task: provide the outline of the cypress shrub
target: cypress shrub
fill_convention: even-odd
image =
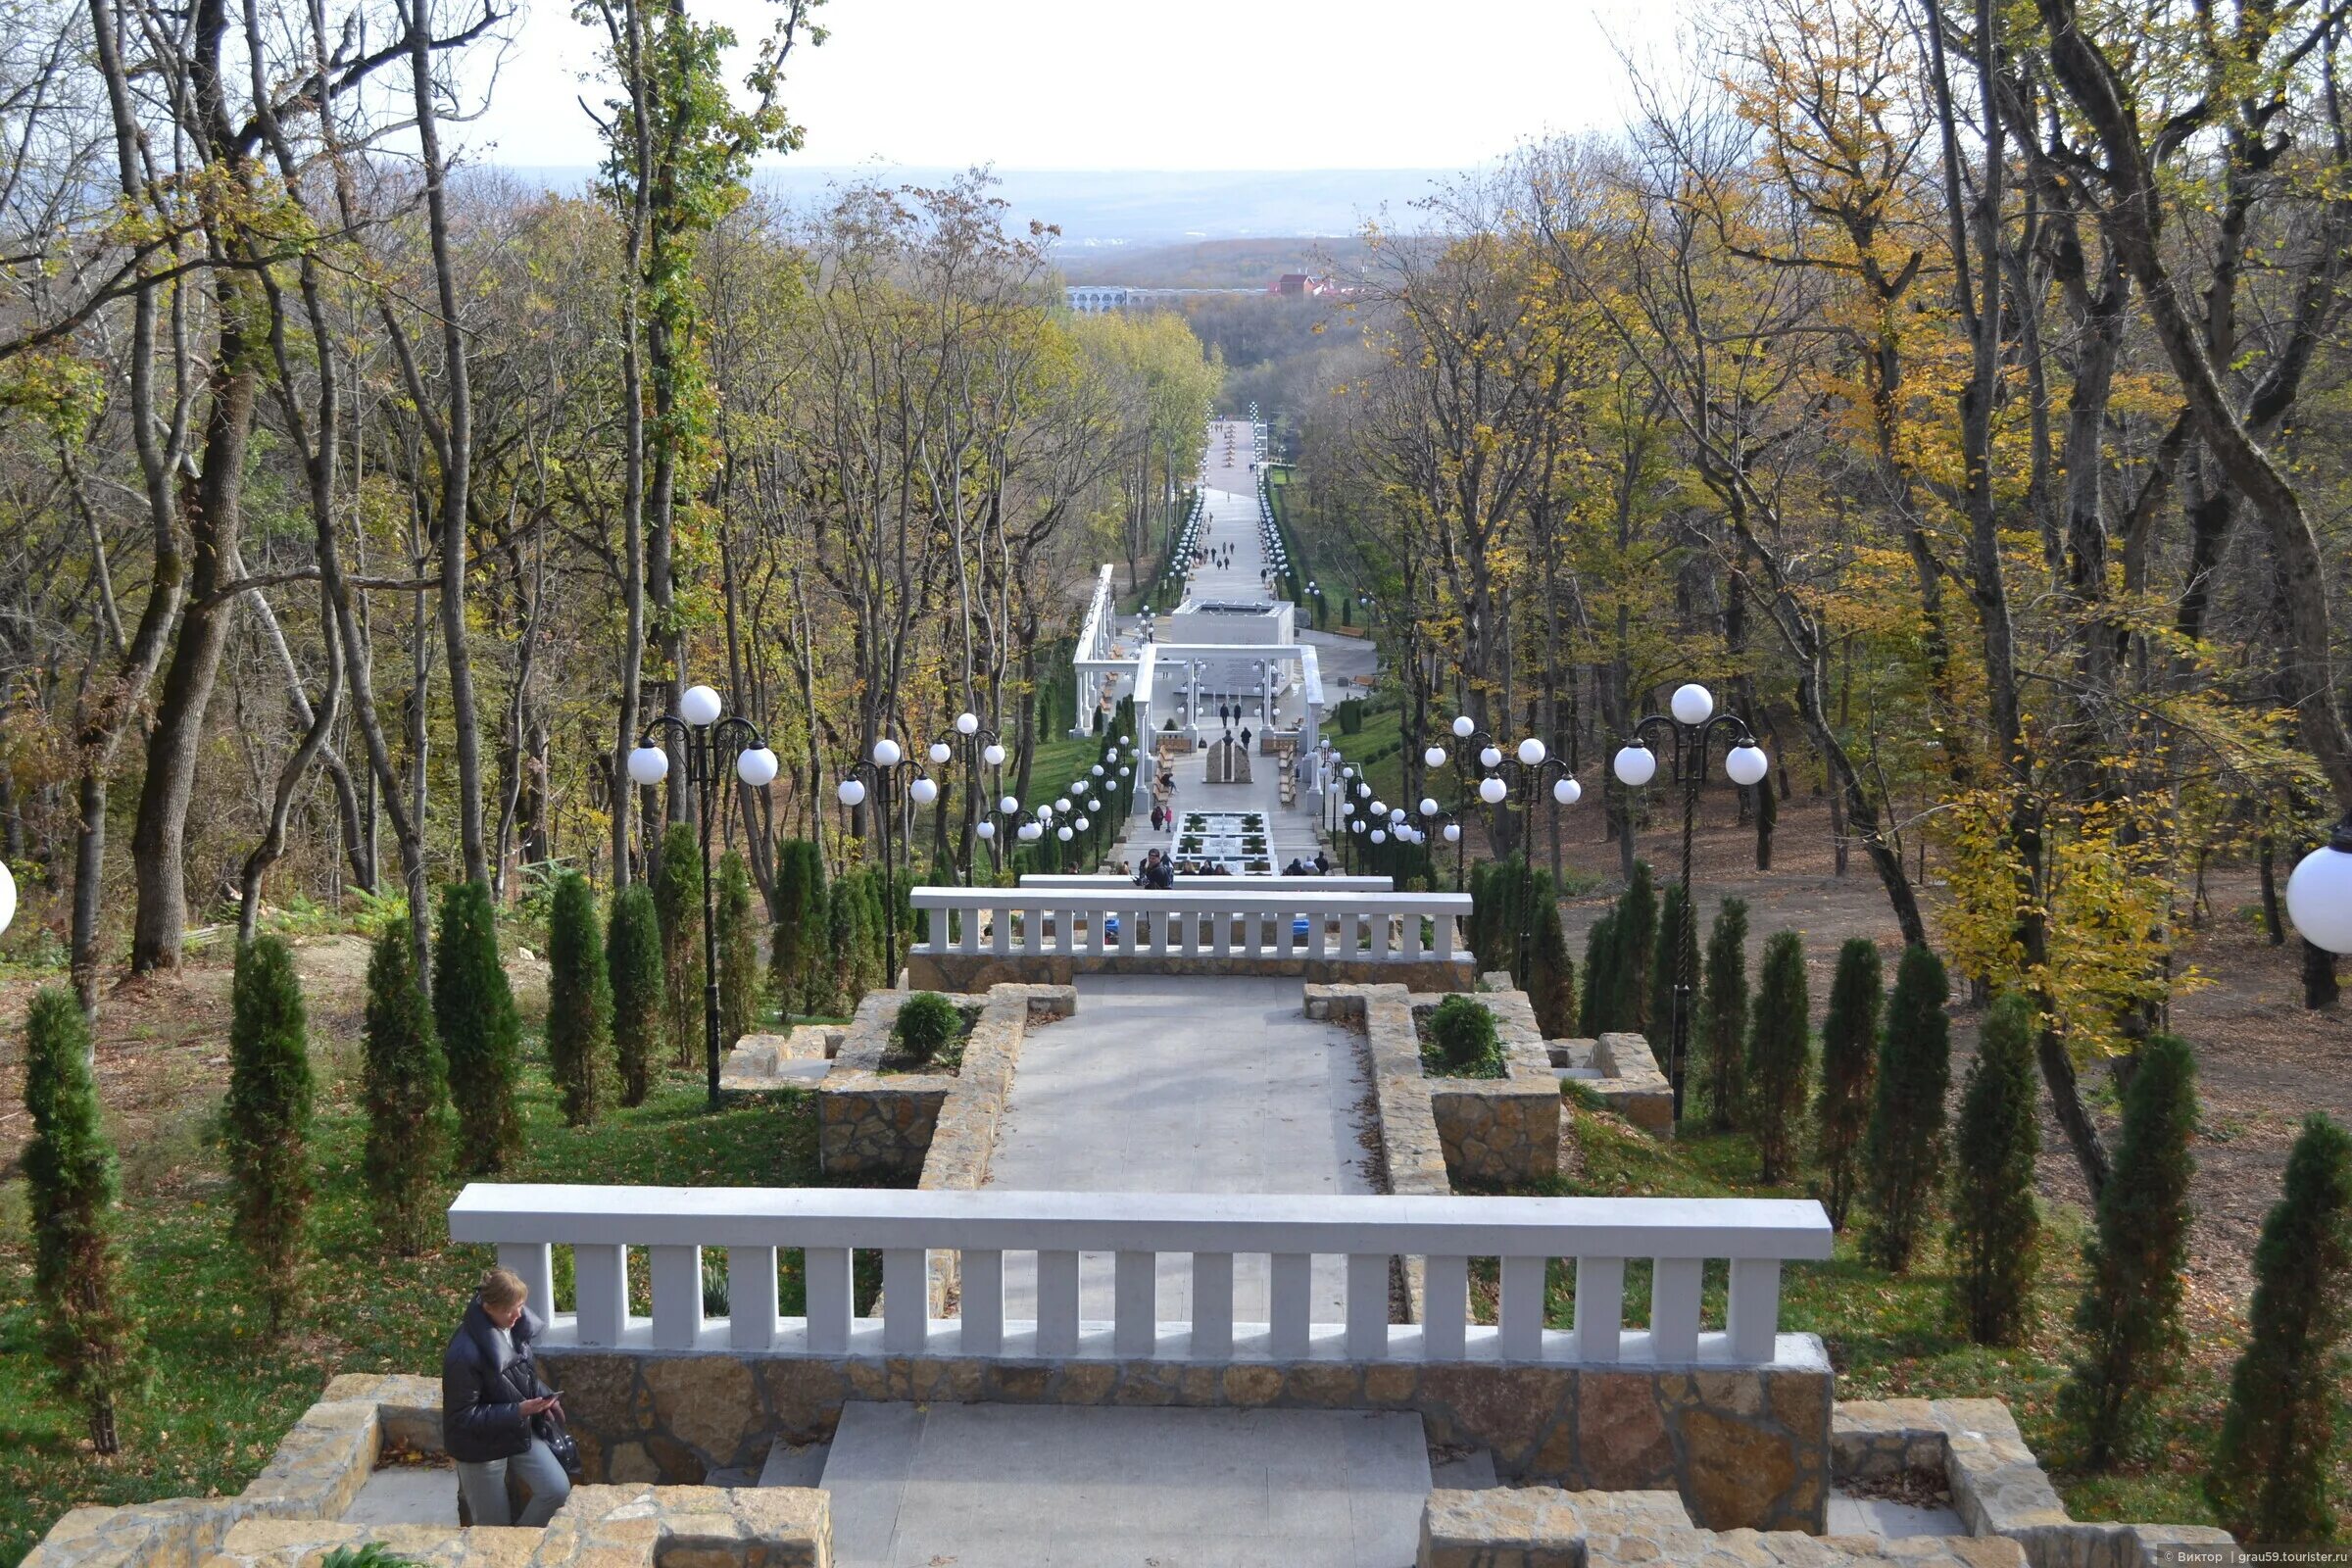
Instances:
[[[1597,917],[1588,934],[1579,1015],[1587,1034],[1593,1036],[1616,1030],[1618,1025],[1611,1007],[1611,986],[1609,978],[1616,967],[1615,914],[1613,909]]]
[[[556,882],[550,923],[550,987],[547,1039],[551,1068],[570,1126],[593,1124],[600,1112],[612,1031],[612,989],[600,941],[594,896],[584,876],[566,869]]]
[[[760,1007],[760,976],[753,909],[753,895],[745,861],[738,852],[729,850],[719,864],[716,910],[721,1032],[722,1046],[731,1047],[758,1026]]]
[[[867,915],[871,906],[862,874],[853,873],[834,880],[829,901],[832,966],[838,982],[833,1010],[844,1013],[854,1011],[871,986],[875,967]]]
[[[122,1262],[114,1222],[120,1184],[115,1154],[105,1131],[90,1059],[91,1044],[86,1019],[72,990],[52,985],[33,997],[26,1022],[24,1099],[31,1133],[22,1154],[33,1247],[33,1276],[43,1352],[49,1360],[57,1395],[82,1409],[94,1452],[111,1456],[120,1450],[115,1415],[118,1400],[133,1396],[141,1381],[140,1329],[122,1304]]]
[[[1486,956],[1492,950],[1488,930],[1492,917],[1492,895],[1489,885],[1491,875],[1489,862],[1482,860],[1470,864],[1467,890],[1472,900],[1472,908],[1469,919],[1466,940],[1479,969],[1484,972]]]
[[[1683,973],[1690,976],[1693,992],[1684,1003],[1692,1011],[1685,1037],[1687,1043],[1696,1035],[1697,987],[1701,976],[1694,916],[1684,889],[1678,881],[1665,889],[1650,965],[1650,992],[1647,1012],[1655,1041],[1671,1041],[1677,986]]]
[[[652,1067],[662,1034],[664,971],[658,908],[651,889],[637,882],[616,896],[611,912],[606,941],[606,962],[612,1004],[612,1034],[622,1105],[641,1104],[650,1093]]]
[[[1609,984],[1616,1029],[1654,1036],[1648,994],[1650,968],[1656,940],[1657,905],[1651,870],[1646,861],[1637,861],[1631,882],[1618,900],[1616,928],[1617,975]]]
[[[1493,1013],[1484,1004],[1465,994],[1446,995],[1434,1008],[1429,1025],[1430,1038],[1442,1059],[1454,1069],[1499,1076],[1508,1069]]]
[[[1904,952],[1888,1004],[1864,1152],[1865,1200],[1873,1214],[1864,1237],[1864,1254],[1883,1267],[1897,1274],[1907,1269],[1929,1223],[1945,1159],[1945,1097],[1949,1086],[1948,985],[1943,964],[1929,948],[1915,944]]]
[[[690,1066],[699,1054],[703,1031],[703,994],[705,982],[702,919],[703,883],[696,831],[690,823],[674,822],[665,829],[652,885],[660,922],[664,965],[663,1029],[677,1063]]]
[[[2032,1004],[2021,995],[2001,997],[1987,1012],[1965,1085],[1955,1135],[1952,1216],[1949,1240],[1957,1319],[1974,1342],[1988,1346],[2020,1343],[2029,1325],[2031,1295],[2038,1254],[2039,1223],[2034,1198],[2034,1165],[2038,1150],[2033,1035],[2035,1020]]]
[[[1884,995],[1881,957],[1873,941],[1854,937],[1841,946],[1822,1032],[1822,1072],[1816,1106],[1816,1152],[1825,1177],[1825,1207],[1834,1228],[1843,1229],[1854,1190],[1857,1154],[1869,1123]]]
[[[1527,989],[1541,1029],[1547,1040],[1569,1038],[1576,1034],[1577,1012],[1576,976],[1556,899],[1547,899],[1536,915],[1536,934],[1532,956],[1532,974]]]
[[[279,938],[265,936],[245,945],[238,953],[232,989],[231,1070],[224,1116],[224,1150],[235,1192],[236,1231],[253,1258],[271,1333],[282,1327],[295,1303],[313,1184],[308,1146],[314,1101],[303,996],[288,948]]]
[[[1762,955],[1746,1062],[1748,1100],[1762,1181],[1770,1185],[1786,1179],[1797,1145],[1809,1066],[1809,1003],[1801,935],[1782,930],[1767,940]]]
[[[2073,1322],[2086,1353],[2078,1359],[2059,1398],[2059,1410],[2081,1436],[2083,1463],[2101,1469],[2139,1446],[2148,1424],[2154,1395],[2171,1379],[2180,1356],[2180,1311],[2189,1224],[2188,1187],[2195,1163],[2187,1148],[2195,1116],[2194,1065],[2188,1046],[2177,1037],[2156,1034],[2145,1042],[2124,1101],[2123,1123],[2114,1166],[2098,1200],[2095,1232],[2084,1248],[2087,1282]]]
[[[2245,1545],[2335,1540],[2328,1479],[2334,1433],[2334,1369],[2344,1337],[2347,1299],[2352,1299],[2352,1136],[2316,1111],[2307,1118],[2287,1163],[2282,1200],[2269,1212],[2256,1251],[2250,1343],[2233,1370],[2230,1404],[2207,1493],[2226,1528]]]
[[[1697,1045],[1704,1055],[1711,1124],[1718,1130],[1729,1130],[1745,1115],[1742,1103],[1746,1090],[1744,1048],[1749,1001],[1745,954],[1748,908],[1743,899],[1725,898],[1710,930]]]
[[[781,846],[776,866],[778,915],[771,937],[769,975],[770,991],[788,1028],[795,1010],[808,1010],[807,999],[814,956],[824,950],[824,892],[822,866],[813,842],[794,839]]]
[[[464,1170],[480,1175],[500,1171],[519,1147],[521,1131],[516,1092],[520,1070],[519,1024],[498,951],[494,909],[487,885],[470,881],[446,885],[443,891],[434,958],[434,1012],[446,1060],[450,1093],[458,1118],[460,1162]]]
[[[445,1157],[446,1133],[442,1112],[447,1089],[445,1064],[429,1007],[417,975],[412,933],[405,917],[386,920],[372,948],[368,977],[363,1096],[368,1123],[362,1166],[376,1223],[384,1242],[399,1254],[412,1257],[425,1249],[433,1219],[433,1191]]]
[[[907,1054],[919,1061],[930,1061],[943,1049],[956,1039],[961,1027],[961,1017],[954,1004],[940,993],[923,991],[909,997],[899,1006],[896,1021],[899,1043]]]

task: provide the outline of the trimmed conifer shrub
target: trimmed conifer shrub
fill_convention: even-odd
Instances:
[[[895,1020],[899,1043],[907,1054],[919,1061],[930,1061],[959,1034],[962,1019],[954,1004],[938,992],[916,992],[901,1004]]]
[[[1574,964],[1570,955],[1556,898],[1547,898],[1536,913],[1536,931],[1531,961],[1532,972],[1527,989],[1539,1025],[1546,1039],[1572,1038],[1576,1033],[1578,997]]]
[[[1711,926],[1706,957],[1700,1028],[1694,1033],[1697,1050],[1703,1054],[1711,1123],[1717,1130],[1729,1130],[1744,1118],[1745,1046],[1749,996],[1745,954],[1748,908],[1743,899],[1725,898]],[[1685,1071],[1696,1075],[1687,1063]]]
[[[1770,1185],[1786,1179],[1798,1145],[1810,1060],[1809,1003],[1801,935],[1782,930],[1767,940],[1762,954],[1746,1061],[1747,1099],[1762,1181]]]
[[[547,1035],[551,1071],[561,1095],[567,1123],[574,1126],[592,1125],[602,1110],[612,1031],[612,995],[598,925],[594,895],[583,875],[567,869],[557,880],[550,918],[550,985]]]
[[[811,971],[826,949],[825,895],[822,864],[813,842],[796,839],[782,845],[777,858],[777,917],[771,936],[769,974],[770,991],[788,1028],[795,1010],[811,1010],[808,1001]]]
[[[703,881],[696,831],[690,823],[674,822],[665,829],[652,882],[660,922],[664,963],[663,1029],[678,1065],[689,1066],[702,1054],[705,970],[703,932]]]
[[[1817,1159],[1824,1174],[1824,1205],[1834,1228],[1843,1229],[1855,1186],[1857,1155],[1869,1124],[1884,998],[1881,958],[1873,941],[1854,937],[1841,946],[1822,1031],[1822,1068],[1815,1111]]]
[[[1594,1037],[1619,1028],[1612,1008],[1613,987],[1610,979],[1617,962],[1614,909],[1597,916],[1588,933],[1579,1015],[1587,1034]]]
[[[236,1232],[252,1257],[270,1331],[281,1329],[295,1303],[309,1209],[314,1191],[308,1145],[313,1106],[313,1081],[307,1047],[307,1024],[301,989],[288,947],[277,937],[263,936],[240,949],[233,978],[229,1082],[224,1114],[224,1150],[235,1195]]]
[[[868,912],[872,906],[862,874],[854,872],[835,879],[829,896],[829,925],[832,968],[837,985],[832,1011],[853,1012],[871,987],[875,970],[874,946],[869,934]]]
[[[51,985],[35,994],[26,1019],[24,1099],[31,1134],[21,1154],[33,1248],[33,1275],[42,1348],[59,1396],[81,1409],[94,1452],[104,1456],[120,1452],[116,1405],[136,1392],[142,1377],[140,1328],[122,1304],[122,1264],[114,1215],[120,1192],[117,1159],[106,1133],[90,1060],[91,1043],[85,1016],[71,989]]]
[[[1627,889],[1620,896],[1616,908],[1616,977],[1608,982],[1615,1029],[1655,1037],[1649,1012],[1649,976],[1656,939],[1657,902],[1650,867],[1646,861],[1638,861]]]
[[[1498,1076],[1507,1069],[1493,1012],[1474,998],[1458,993],[1446,996],[1432,1011],[1429,1027],[1432,1042],[1445,1064],[1459,1073]]]
[[[1669,884],[1664,891],[1656,936],[1649,966],[1650,990],[1647,1013],[1654,1041],[1662,1048],[1671,1041],[1677,986],[1687,973],[1692,990],[1685,1004],[1691,1010],[1685,1039],[1690,1042],[1697,1033],[1698,987],[1701,977],[1695,922],[1684,889],[1679,882]]]
[[[405,916],[385,921],[370,952],[364,1046],[363,1098],[368,1121],[362,1167],[376,1224],[385,1244],[404,1257],[420,1253],[430,1239],[435,1189],[447,1152],[442,1108],[447,1096],[446,1068],[430,1009],[419,981],[411,928]]]
[[[730,1048],[759,1025],[760,978],[752,890],[745,861],[739,852],[729,850],[719,864],[716,910],[720,1013],[722,1047]]]
[[[1955,1135],[1949,1250],[1957,1319],[1974,1342],[1990,1346],[2021,1343],[2029,1326],[2032,1288],[2038,1260],[2039,1219],[2034,1198],[2034,1165],[2038,1151],[2034,1047],[2034,1012],[2027,997],[2010,995],[1998,999],[1987,1012],[1965,1085]]]
[[[2229,1407],[2206,1492],[2224,1525],[2245,1546],[2334,1540],[2336,1521],[2329,1503],[2329,1466],[2334,1447],[2335,1382],[2331,1374],[2345,1337],[2347,1302],[2352,1300],[2352,1135],[2316,1111],[2307,1117],[2287,1162],[2282,1199],[2269,1213],[2255,1253],[2250,1342],[2233,1370]]]
[[[650,1092],[653,1066],[663,1033],[664,969],[659,915],[653,892],[640,881],[621,891],[614,899],[608,925],[605,955],[612,1004],[612,1029],[621,1103],[630,1107],[642,1103]]]
[[[1482,974],[1490,969],[1489,957],[1494,950],[1493,932],[1496,917],[1494,863],[1486,860],[1472,861],[1469,872],[1467,890],[1473,902],[1466,939],[1477,967]]]
[[[434,1012],[446,1062],[451,1100],[458,1119],[460,1167],[470,1174],[488,1174],[501,1170],[520,1147],[521,1129],[516,1094],[520,1072],[519,1022],[498,950],[494,908],[487,885],[467,880],[443,888],[434,957]]]
[[[1928,1227],[1943,1172],[1946,1151],[1945,1097],[1949,1087],[1948,984],[1943,964],[1930,949],[1916,944],[1904,952],[1887,1008],[1864,1148],[1864,1198],[1871,1214],[1862,1245],[1866,1257],[1893,1273],[1906,1271]]]
[[[2123,1121],[2114,1165],[2098,1200],[2095,1232],[2084,1248],[2087,1282],[2073,1322],[2083,1349],[2059,1396],[2059,1411],[2079,1436],[2084,1465],[2102,1469],[2142,1446],[2155,1396],[2172,1378],[2180,1362],[2181,1295],[2190,1216],[2187,1194],[2195,1163],[2188,1150],[2196,1109],[2193,1057],[2187,1045],[2177,1037],[2155,1034],[2144,1043],[2124,1099]]]

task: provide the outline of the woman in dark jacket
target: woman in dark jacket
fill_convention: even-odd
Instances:
[[[541,1415],[564,1418],[558,1395],[539,1379],[530,1347],[546,1326],[526,1305],[527,1289],[519,1276],[501,1268],[486,1275],[444,1354],[443,1420],[445,1449],[457,1465],[462,1491],[474,1526],[543,1527],[568,1495],[569,1480],[538,1427]],[[519,1519],[511,1518],[506,1481],[511,1464],[530,1495]]]

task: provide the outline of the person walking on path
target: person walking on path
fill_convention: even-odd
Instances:
[[[442,1411],[445,1450],[455,1463],[472,1526],[543,1528],[568,1495],[570,1481],[549,1442],[563,1416],[559,1394],[539,1380],[531,1348],[546,1326],[527,1306],[525,1282],[511,1271],[495,1268],[485,1275],[444,1353]],[[519,1518],[512,1518],[507,1484],[510,1466],[526,1487],[530,1496]]]

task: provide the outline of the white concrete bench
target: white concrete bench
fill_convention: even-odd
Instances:
[[[1149,1358],[1202,1362],[1300,1358],[1771,1367],[1776,1361],[1782,1262],[1830,1257],[1834,1235],[1814,1200],[1156,1194],[833,1189],[691,1189],[470,1183],[448,1210],[453,1241],[496,1246],[500,1264],[522,1276],[553,1347],[708,1352]],[[1270,1323],[1236,1323],[1232,1289],[1235,1254],[1270,1256]],[[1081,1322],[1078,1263],[1086,1251],[1114,1255],[1114,1322]],[[931,1318],[923,1282],[931,1250],[961,1254],[961,1317]],[[1189,1254],[1193,1318],[1162,1323],[1155,1314],[1158,1255]],[[1317,1255],[1346,1258],[1345,1322],[1310,1322],[1311,1269]],[[1425,1323],[1391,1323],[1392,1259],[1426,1260]],[[1009,1322],[1004,1312],[1005,1253],[1036,1253],[1038,1318]],[[1574,1260],[1575,1325],[1562,1332],[1544,1326],[1544,1270],[1552,1258]],[[883,1318],[855,1317],[851,1260],[858,1250],[882,1254]],[[778,1250],[806,1250],[807,1315],[778,1316]],[[1498,1324],[1470,1323],[1471,1259],[1499,1259]],[[1626,1259],[1653,1260],[1647,1329],[1623,1328]],[[705,1319],[702,1249],[726,1250],[731,1317]],[[1703,1268],[1710,1259],[1729,1260],[1728,1313],[1720,1330],[1701,1326]],[[628,1314],[630,1253],[642,1248],[650,1262],[652,1317]],[[556,1311],[552,1248],[573,1249],[575,1310]]]

